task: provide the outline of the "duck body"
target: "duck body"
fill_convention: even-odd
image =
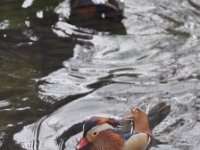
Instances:
[[[70,5],[71,9],[70,16],[72,18],[80,19],[91,18],[107,18],[111,19],[120,20],[123,18],[124,4],[123,0],[70,0]]]
[[[86,135],[79,143],[77,147],[77,150],[145,150],[146,146],[147,147],[151,140],[151,135],[150,137],[147,133],[141,132],[135,133],[137,132],[132,133],[131,132],[129,136],[126,140],[123,135],[118,132],[115,128],[115,127],[107,123],[102,123],[104,124],[97,125],[88,131]]]
[[[154,107],[150,110],[150,116],[148,116],[145,112],[138,108],[132,110],[132,114],[124,117],[122,120],[118,120],[100,117],[93,117],[87,120],[84,125],[83,128],[83,136],[79,142],[77,143],[76,150],[145,150],[150,147],[149,146],[151,142],[154,138],[152,133],[152,129],[158,124],[169,114],[170,110],[170,106],[167,106],[164,102],[163,104],[159,104]],[[129,121],[129,120],[133,121],[132,132],[131,132],[124,134],[124,132],[119,132],[122,130],[118,130],[124,125],[124,121]]]

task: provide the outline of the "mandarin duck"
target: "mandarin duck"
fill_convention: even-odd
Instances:
[[[71,10],[70,15],[71,18],[80,18],[78,19],[87,18],[108,18],[112,19],[121,20],[123,17],[124,4],[124,0],[70,0],[70,6]]]
[[[169,114],[170,110],[170,106],[163,102],[161,102],[155,106],[150,110],[148,114],[138,108],[133,109],[131,114],[127,116],[123,117],[123,119],[121,120],[114,119],[101,117],[93,117],[85,121],[84,125],[83,126],[83,136],[76,146],[76,150],[146,150],[150,143],[153,138],[152,129],[157,125]],[[129,133],[120,132],[118,129],[122,126],[124,125],[124,121],[126,121],[129,120],[133,121],[132,131]]]

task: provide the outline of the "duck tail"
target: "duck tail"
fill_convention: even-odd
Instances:
[[[149,110],[148,114],[149,118],[149,122],[150,126],[151,129],[155,128],[161,121],[165,119],[168,114],[170,113],[171,107],[169,104],[168,106],[165,102],[161,102],[159,103]]]

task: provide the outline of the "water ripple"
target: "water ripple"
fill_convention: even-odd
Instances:
[[[198,136],[199,122],[200,118],[199,113],[200,70],[199,66],[200,60],[200,52],[198,47],[200,43],[199,27],[200,25],[199,13],[197,8],[198,2],[189,0],[187,1],[179,0],[175,1],[163,0],[148,1],[148,0],[137,1],[126,0],[125,14],[126,18],[119,24],[108,23],[107,26],[112,25],[111,28],[104,28],[106,24],[97,25],[97,21],[78,24],[70,22],[69,13],[69,6],[65,1],[58,6],[55,11],[59,14],[59,21],[51,28],[58,36],[75,41],[73,49],[73,56],[63,61],[63,66],[43,77],[36,80],[39,85],[39,95],[42,101],[52,103],[56,106],[58,102],[64,100],[64,104],[48,115],[36,122],[26,126],[19,132],[14,135],[14,140],[24,148],[41,150],[50,149],[74,149],[76,142],[75,138],[80,138],[81,134],[79,133],[82,121],[87,118],[93,115],[119,117],[127,113],[130,107],[137,106],[144,108],[149,104],[152,106],[162,100],[172,105],[172,111],[168,117],[154,131],[156,137],[166,143],[152,149],[171,149],[175,150],[184,149],[194,149],[199,146],[200,142]],[[82,94],[80,97],[67,101],[70,96],[74,96]],[[27,136],[31,138],[27,142]],[[73,131],[77,128],[77,132]]]

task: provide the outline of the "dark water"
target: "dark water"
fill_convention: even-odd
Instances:
[[[170,114],[154,131],[155,137],[165,143],[151,148],[153,150],[198,150],[200,145],[200,46],[200,2],[196,0],[125,0],[125,17],[121,23],[103,20],[87,20],[73,22],[69,17],[69,7],[68,0],[64,1],[55,0],[31,1],[11,0],[0,0],[0,7],[0,122],[0,150],[19,150],[23,149],[30,150],[73,150],[80,135],[79,131],[82,120],[93,115],[119,117],[129,112],[129,108],[138,106],[145,109],[148,105],[152,106],[162,100],[173,106]]]

